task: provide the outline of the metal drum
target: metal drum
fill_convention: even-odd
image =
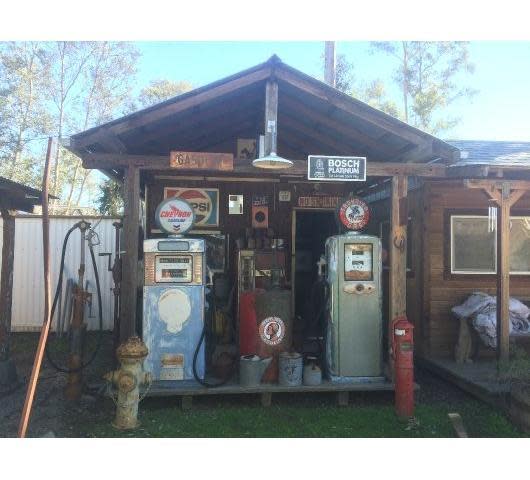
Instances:
[[[262,383],[276,383],[278,380],[278,359],[280,352],[290,350],[292,331],[291,308],[291,296],[288,290],[273,289],[268,291],[256,292],[256,298],[255,302],[256,308],[257,340],[257,350],[256,354],[261,357],[272,357],[273,359],[266,371],[262,379]]]

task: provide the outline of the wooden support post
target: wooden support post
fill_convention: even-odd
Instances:
[[[15,212],[2,207],[1,211],[3,222],[3,234],[2,257],[1,272],[0,295],[0,361],[6,361],[9,357],[12,309],[13,274],[14,266],[15,236]]]
[[[192,409],[193,405],[193,396],[189,395],[187,395],[181,397],[181,406],[182,410],[187,411]]]
[[[122,343],[132,336],[136,335],[136,314],[137,306],[138,270],[139,214],[140,190],[140,180],[139,169],[136,167],[130,167],[125,170],[124,181],[124,204],[123,237],[124,254],[122,256],[122,281],[120,290],[121,294],[120,305],[120,341]]]
[[[269,155],[271,151],[277,152],[277,124],[278,102],[278,84],[274,81],[269,81],[266,83],[265,102],[265,155]]]
[[[498,208],[497,233],[497,307],[496,311],[497,315],[497,357],[499,361],[504,362],[509,360],[509,292],[510,270],[510,187],[509,182],[503,182],[500,197],[500,204]]]
[[[393,379],[394,367],[392,359],[391,345],[392,339],[392,322],[398,316],[406,314],[406,267],[407,245],[407,225],[408,221],[407,196],[408,180],[406,176],[393,176],[392,181],[391,212],[391,225],[389,243],[390,270],[389,275],[389,293],[390,299],[389,303],[388,334],[389,362],[390,374]]]
[[[338,406],[343,407],[344,407],[348,406],[349,402],[349,392],[345,391],[342,391],[337,393],[337,400]]]
[[[270,407],[272,402],[272,393],[270,392],[262,392],[260,395],[261,405],[264,407]]]
[[[509,361],[509,308],[510,258],[510,209],[530,188],[530,182],[524,181],[506,181],[476,180],[464,180],[464,184],[469,188],[481,188],[489,198],[495,202],[498,208],[497,221],[497,294],[496,317],[497,341],[497,358],[499,363]]]

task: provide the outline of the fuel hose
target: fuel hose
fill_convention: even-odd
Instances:
[[[194,352],[193,361],[192,368],[193,366],[193,374],[196,381],[200,384],[206,387],[219,387],[227,383],[231,377],[231,373],[224,379],[216,383],[210,383],[205,380],[200,378],[197,372],[197,360],[201,345],[203,344],[206,334],[206,323],[205,321],[202,331],[201,335]],[[215,295],[213,292],[211,296],[212,300],[212,312],[216,311],[215,310],[215,303],[214,299]]]
[[[89,241],[88,243],[95,279],[98,303],[99,328],[98,333],[98,340],[94,351],[87,361],[83,363],[77,368],[69,368],[61,366],[54,360],[50,352],[48,343],[45,351],[47,359],[53,368],[64,373],[73,373],[81,371],[93,362],[100,349],[102,344],[103,334],[102,303],[99,276],[92,243]],[[61,256],[59,277],[51,311],[51,318],[53,318],[59,297],[62,291],[64,265],[68,240],[72,232],[79,228],[79,223],[75,223],[67,232],[64,239],[62,249]]]

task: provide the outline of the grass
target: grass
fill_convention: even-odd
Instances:
[[[442,403],[433,405],[418,405],[416,409],[416,422],[411,424],[396,417],[391,399],[383,402],[354,404],[347,407],[334,406],[330,397],[323,403],[321,399],[302,399],[298,395],[276,401],[269,409],[258,406],[256,400],[251,398],[199,399],[192,411],[182,411],[177,399],[151,399],[144,401],[140,408],[141,427],[134,431],[126,432],[116,430],[110,425],[113,409],[109,407],[96,421],[78,424],[76,429],[79,436],[100,437],[293,437],[350,437],[397,438],[455,437],[454,431],[446,414],[458,410],[470,437],[518,437],[523,436],[502,414],[479,402],[471,399],[455,408]]]

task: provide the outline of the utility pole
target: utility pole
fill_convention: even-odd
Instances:
[[[324,54],[325,62],[325,70],[324,75],[325,83],[335,88],[336,78],[336,66],[335,41],[325,41],[325,56]]]

